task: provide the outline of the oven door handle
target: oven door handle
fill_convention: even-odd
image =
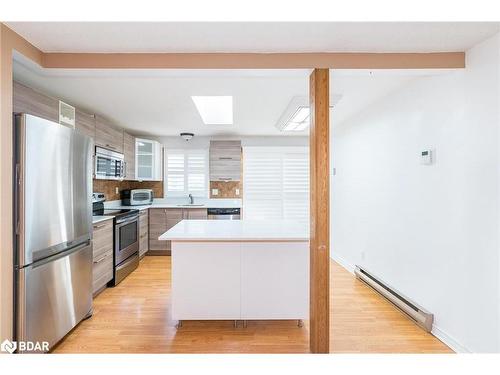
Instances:
[[[135,217],[123,219],[122,221],[117,220],[116,223],[118,228],[119,227],[126,225],[135,221],[139,222],[138,221],[139,217],[137,216],[133,216]]]

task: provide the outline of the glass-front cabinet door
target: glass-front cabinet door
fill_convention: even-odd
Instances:
[[[161,180],[161,164],[162,150],[161,145],[159,142],[151,140],[136,138],[136,180]]]

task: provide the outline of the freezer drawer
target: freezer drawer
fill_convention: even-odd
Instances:
[[[17,341],[48,342],[50,349],[84,318],[90,314],[92,309],[92,241],[86,243],[64,253],[33,264],[17,271],[16,332]]]

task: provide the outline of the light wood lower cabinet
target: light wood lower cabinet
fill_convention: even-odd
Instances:
[[[140,211],[139,218],[139,256],[141,257],[146,254],[149,249],[149,224],[148,211],[149,210],[145,209]]]
[[[108,220],[93,224],[93,292],[94,294],[106,286],[106,285],[113,277],[113,220]]]
[[[171,255],[171,241],[159,241],[158,237],[184,219],[195,220],[200,220],[207,219],[207,208],[149,208],[149,249],[151,254],[156,254]]]

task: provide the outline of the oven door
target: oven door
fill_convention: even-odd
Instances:
[[[137,215],[130,218],[118,219],[115,226],[115,265],[117,266],[139,250],[139,244],[138,240],[139,236],[139,220]]]

